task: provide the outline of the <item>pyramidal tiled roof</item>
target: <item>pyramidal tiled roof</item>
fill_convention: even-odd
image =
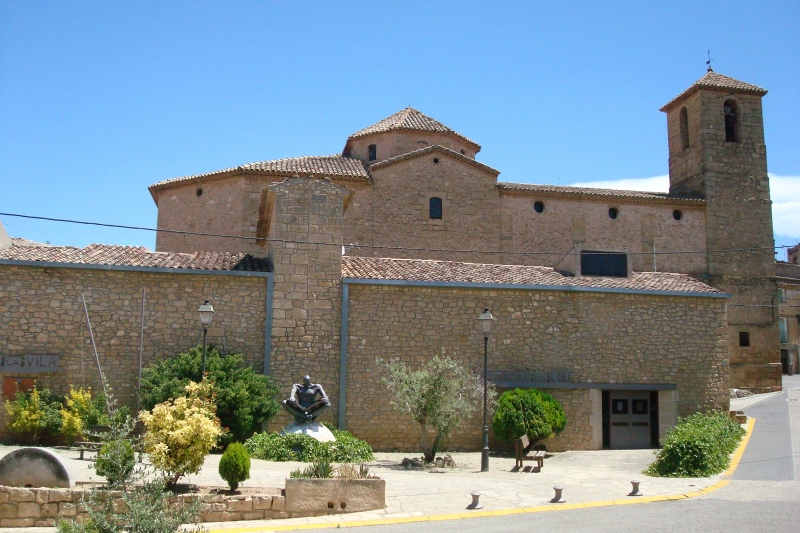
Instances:
[[[448,133],[452,134],[478,147],[480,146],[470,139],[446,126],[440,122],[428,116],[413,108],[408,107],[370,126],[360,130],[350,136],[349,139],[357,138],[376,133],[399,130]]]
[[[293,175],[323,177],[356,180],[369,180],[369,174],[360,160],[336,154],[327,156],[306,156],[266,161],[256,162],[207,173],[164,180],[150,186],[151,191],[159,189],[163,186],[206,177],[225,174],[240,171],[260,172],[266,175],[285,176],[289,177]]]
[[[752,94],[762,96],[766,94],[767,90],[757,86],[731,78],[709,70],[706,74],[691,86],[684,91],[661,108],[661,111],[666,111],[676,103],[695,91],[703,89],[724,91],[728,90],[740,93]]]
[[[564,275],[550,267],[468,263],[428,260],[356,257],[344,256],[342,264],[342,278],[380,280],[478,283],[558,286],[681,292],[711,294],[723,294],[720,291],[684,274],[653,272],[635,272],[631,278],[606,277],[575,277]]]
[[[235,254],[220,252],[196,252],[191,254],[171,252],[153,252],[144,247],[93,244],[83,248],[64,246],[14,246],[0,250],[0,260],[6,260],[91,265],[101,265],[201,270],[265,272],[269,270],[267,258],[260,258],[241,253]]]

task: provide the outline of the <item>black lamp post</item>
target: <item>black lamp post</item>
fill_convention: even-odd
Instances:
[[[484,334],[484,394],[483,417],[484,424],[482,445],[481,468],[481,472],[489,471],[489,448],[488,439],[489,439],[488,420],[488,337],[493,328],[495,319],[487,307],[483,311],[478,318],[482,333]]]
[[[200,316],[200,320],[203,327],[203,341],[202,364],[201,378],[205,374],[206,366],[206,342],[207,328],[211,323],[215,311],[209,300],[205,300],[198,310]]]

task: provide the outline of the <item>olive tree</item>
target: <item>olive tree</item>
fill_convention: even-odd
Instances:
[[[462,364],[447,357],[435,357],[415,370],[400,361],[378,361],[378,365],[384,369],[386,373],[381,380],[390,397],[393,408],[412,417],[420,426],[420,446],[425,462],[432,462],[454,428],[481,408],[483,404],[483,382],[480,376],[469,372]],[[496,394],[492,387],[488,392],[493,405]]]

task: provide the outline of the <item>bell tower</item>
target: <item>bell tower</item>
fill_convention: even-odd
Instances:
[[[707,282],[732,295],[728,305],[729,334],[728,339],[732,387],[764,392],[781,389],[781,374],[778,330],[773,308],[777,290],[774,280],[774,245],[761,98],[767,93],[765,89],[716,73],[710,68],[704,76],[661,109],[667,114],[669,152],[670,196],[702,198],[706,199]]]

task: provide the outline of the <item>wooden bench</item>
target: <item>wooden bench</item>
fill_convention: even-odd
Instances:
[[[539,472],[543,466],[544,459],[546,455],[546,449],[545,445],[532,445],[527,435],[525,435],[515,440],[515,468],[522,468],[524,461],[535,461]]]

